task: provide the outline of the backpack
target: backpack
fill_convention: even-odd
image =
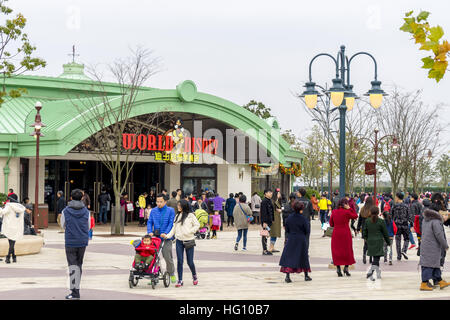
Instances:
[[[390,201],[384,201],[384,205],[385,203],[384,207],[383,212],[390,212],[391,208]]]

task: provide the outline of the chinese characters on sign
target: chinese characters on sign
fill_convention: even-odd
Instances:
[[[155,152],[154,156],[156,161],[160,161],[181,162],[191,162],[195,163],[199,162],[199,155],[189,154],[183,153],[185,154],[178,154],[162,152]]]

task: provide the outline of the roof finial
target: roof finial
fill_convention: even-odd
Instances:
[[[74,63],[75,63],[75,56],[79,56],[79,54],[75,54],[75,45],[73,45],[72,53],[71,53],[67,55],[72,56],[73,61],[71,62]]]

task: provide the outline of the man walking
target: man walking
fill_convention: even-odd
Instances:
[[[175,216],[175,212],[173,208],[167,206],[167,202],[163,194],[158,194],[156,198],[156,207],[151,210],[149,218],[147,224],[147,233],[151,236],[156,236],[162,239],[163,243],[162,251],[163,257],[166,263],[166,271],[170,274],[172,283],[176,283],[175,270],[172,252],[172,242],[174,238],[167,239],[167,235],[172,229]],[[175,194],[176,197],[176,191]]]
[[[261,203],[261,211],[260,209],[261,216],[261,223],[264,231],[265,230],[270,231],[270,227],[271,227],[274,220],[274,209],[273,204],[271,200],[273,194],[272,190],[268,189],[264,190],[264,198]],[[264,255],[274,255],[269,251],[267,249],[267,237],[263,236],[262,237],[263,256]]]
[[[81,190],[76,189],[71,192],[71,197],[72,201],[69,202],[67,207],[62,211],[61,220],[61,224],[65,231],[65,248],[67,261],[69,266],[70,284],[71,294],[67,295],[65,299],[74,300],[80,300],[80,287],[84,254],[89,241],[90,215],[89,211],[81,200],[83,195]]]
[[[410,229],[409,227],[413,222],[411,218],[409,207],[403,202],[404,194],[400,192],[398,192],[395,197],[395,203],[391,210],[391,216],[397,227],[397,234],[395,235],[397,254],[397,260],[400,261],[403,256],[406,260],[408,259],[407,255],[406,255],[409,243],[409,233]],[[401,246],[401,238],[403,234],[404,243],[402,250]]]
[[[108,202],[112,201],[111,200],[111,197],[109,193],[107,193],[105,189],[102,189],[101,193],[98,197],[99,207],[100,205],[98,223],[101,224],[106,224],[107,222]]]

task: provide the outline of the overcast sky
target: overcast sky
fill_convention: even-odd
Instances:
[[[126,1],[106,0],[75,1],[65,0],[12,0],[8,3],[14,10],[23,13],[27,19],[27,31],[40,56],[48,62],[48,66],[37,74],[56,76],[62,73],[62,64],[70,61],[69,54],[74,43],[79,54],[77,61],[87,64],[106,62],[129,55],[128,48],[138,45],[153,49],[156,55],[162,58],[163,71],[152,78],[147,85],[158,88],[175,88],[177,84],[187,79],[193,80],[200,91],[218,96],[242,105],[253,99],[263,102],[272,109],[283,129],[291,129],[298,134],[305,134],[312,124],[301,104],[290,92],[302,90],[301,83],[307,81],[309,60],[317,53],[328,52],[335,56],[341,44],[346,45],[348,54],[368,50],[378,61],[378,77],[385,89],[395,84],[406,90],[424,89],[424,102],[431,104],[448,102],[450,73],[439,84],[428,78],[426,70],[420,68],[425,52],[419,51],[409,35],[399,30],[405,11],[423,9],[431,12],[429,20],[432,25],[440,24],[446,32],[445,37],[450,40],[450,1],[399,0],[379,1],[347,0],[343,1],[297,1],[229,0],[225,1],[203,0],[130,0]],[[363,94],[368,90],[373,79],[373,62],[363,55],[352,63],[352,83],[357,94]],[[330,59],[321,58],[313,66],[313,81],[319,84],[330,83],[335,71]],[[450,122],[448,107],[442,118],[445,124]]]

